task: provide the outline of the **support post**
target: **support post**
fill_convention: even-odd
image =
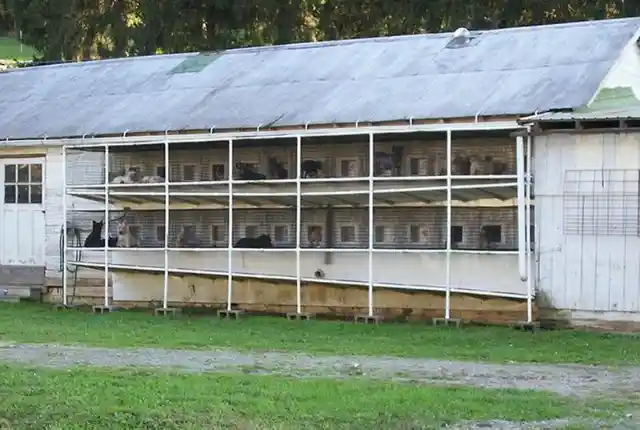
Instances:
[[[296,166],[297,164],[296,187],[297,191],[296,196],[296,305],[297,303],[296,312],[298,315],[302,313],[301,300],[301,249],[300,251],[301,243],[301,167],[302,157],[301,136],[296,136]]]
[[[104,218],[104,233],[105,231],[104,252],[104,308],[109,308],[110,305],[109,300],[109,254],[108,250],[109,238],[109,230],[110,226],[109,217],[109,196],[110,192],[109,183],[109,144],[105,144],[104,160],[105,170],[105,186],[104,193],[105,199]]]
[[[65,308],[68,304],[67,300],[68,286],[67,254],[68,242],[68,235],[67,196],[67,150],[66,146],[62,146],[62,164],[63,200],[62,204],[63,218],[63,237],[62,252],[61,259],[62,257],[61,265],[63,272],[63,298],[62,303]]]
[[[518,136],[516,139],[516,156],[517,178],[517,212],[518,234],[518,264],[521,281],[526,281],[527,274],[526,271],[526,262],[525,258],[526,246],[525,234],[526,229],[525,222],[525,190],[524,145],[524,140],[522,136]]]
[[[528,132],[526,155],[527,165],[526,172],[526,187],[525,191],[526,213],[526,243],[527,287],[527,323],[532,324],[533,320],[532,304],[533,298],[533,285],[532,262],[533,252],[532,248],[531,225],[531,201],[532,179],[531,171],[532,165],[532,143],[533,139]]]
[[[233,277],[232,273],[233,267],[233,208],[234,201],[233,196],[233,139],[229,139],[228,144],[228,195],[229,193],[228,202],[228,277],[227,306],[227,312],[231,311],[232,294],[233,284]]]
[[[168,297],[169,275],[169,242],[170,208],[169,181],[169,174],[170,170],[169,163],[169,147],[168,132],[165,132],[164,153],[165,175],[164,186],[165,194],[164,223],[165,221],[164,238],[164,273],[163,296],[163,309],[168,309]]]
[[[368,295],[368,313],[369,317],[373,317],[373,249],[375,236],[374,235],[374,180],[373,182],[374,175],[375,159],[374,134],[370,132],[369,137],[369,202],[368,225]]]
[[[449,321],[450,317],[451,299],[451,235],[452,213],[452,134],[451,129],[448,129],[446,133],[446,147],[447,169],[447,177],[446,181],[447,185],[447,212],[446,235],[446,280],[445,303],[445,321]]]

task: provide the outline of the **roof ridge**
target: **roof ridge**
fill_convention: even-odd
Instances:
[[[141,61],[158,61],[173,58],[181,58],[220,51],[226,55],[235,55],[286,50],[316,49],[329,47],[371,43],[387,43],[415,38],[446,39],[452,36],[454,32],[442,32],[440,33],[422,33],[399,35],[333,40],[310,42],[302,42],[279,45],[270,45],[243,47],[216,51],[205,51],[135,56],[74,62],[72,61],[60,63],[13,69],[11,73],[27,72],[38,68],[73,67],[83,67],[87,65],[104,64],[118,62]],[[589,26],[624,24],[630,22],[637,21],[640,30],[640,17],[630,17],[628,18],[620,18],[600,20],[587,20],[564,23],[546,24],[483,30],[471,30],[471,32],[480,35],[521,32],[525,31],[562,30],[568,28],[577,28]]]

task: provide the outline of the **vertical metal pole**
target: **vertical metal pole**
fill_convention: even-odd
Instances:
[[[517,177],[517,212],[518,234],[518,264],[521,281],[525,281],[527,276],[525,254],[526,250],[525,223],[525,189],[524,154],[524,140],[522,136],[518,136],[516,139],[516,155]]]
[[[228,145],[228,206],[228,280],[227,303],[227,311],[231,310],[233,282],[233,276],[232,274],[233,266],[233,206],[234,202],[233,197],[233,140],[229,138]]]
[[[369,308],[368,313],[370,317],[373,317],[373,249],[375,236],[374,225],[374,182],[373,182],[375,154],[374,143],[374,134],[370,132],[369,137],[369,201],[368,232],[369,236],[368,245],[368,304]]]
[[[168,309],[168,304],[169,273],[169,238],[170,216],[170,206],[169,183],[169,174],[170,170],[169,165],[169,149],[168,132],[165,132],[164,153],[165,175],[164,185],[165,195],[164,221],[165,225],[164,238],[164,274],[163,297],[163,309]]]
[[[63,167],[62,171],[63,191],[63,200],[62,204],[63,218],[63,246],[61,258],[62,258],[61,266],[63,270],[63,305],[67,306],[68,276],[67,269],[68,271],[67,262],[68,234],[67,229],[68,227],[67,210],[67,150],[66,146],[62,146],[62,163]]]
[[[105,168],[105,187],[104,194],[105,198],[104,219],[104,232],[105,237],[104,254],[104,306],[109,307],[109,254],[108,250],[109,236],[109,229],[110,225],[109,220],[109,157],[109,144],[105,144],[104,160]]]
[[[450,320],[451,296],[451,237],[452,215],[452,134],[451,129],[446,130],[446,147],[447,169],[447,211],[446,236],[446,280],[445,303],[445,319]]]
[[[301,253],[300,249],[301,245],[301,167],[302,157],[301,136],[297,136],[296,141],[297,146],[296,153],[297,174],[296,179],[297,192],[296,211],[296,287],[297,313],[301,315]]]
[[[532,263],[532,258],[534,254],[532,249],[531,226],[531,201],[532,177],[531,173],[532,167],[532,146],[533,138],[528,134],[527,143],[527,148],[526,153],[527,161],[526,178],[527,178],[525,191],[526,195],[526,244],[527,250],[526,254],[527,258],[527,323],[533,323],[533,318],[532,308],[533,292]],[[530,133],[530,127],[526,130]]]

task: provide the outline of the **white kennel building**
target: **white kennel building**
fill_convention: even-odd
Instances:
[[[403,161],[403,192],[430,194],[401,204],[399,197],[388,202],[418,214],[439,206],[441,219],[432,228],[441,231],[437,249],[410,248],[400,237],[411,237],[411,224],[403,225],[401,235],[395,230],[404,214],[386,221],[392,238],[385,257],[377,257],[371,245],[334,247],[334,261],[343,261],[340,275],[323,281],[368,287],[368,308],[372,312],[371,296],[385,289],[441,292],[530,301],[542,284],[546,269],[526,245],[530,240],[538,250],[539,221],[529,241],[526,221],[544,218],[537,205],[532,218],[522,209],[536,202],[525,198],[529,165],[536,171],[541,160],[534,143],[516,151],[516,139],[508,134],[527,127],[517,119],[546,112],[574,110],[588,105],[604,87],[632,86],[637,58],[638,18],[473,32],[462,40],[445,33],[240,49],[210,54],[181,54],[43,66],[9,71],[0,75],[0,136],[4,141],[2,160],[37,157],[43,164],[43,201],[37,208],[42,215],[26,228],[21,217],[2,216],[2,237],[6,237],[2,266],[44,267],[48,286],[61,286],[60,233],[74,210],[84,209],[87,219],[104,219],[104,206],[80,184],[102,195],[109,188],[109,212],[120,213],[126,205],[132,214],[166,209],[163,199],[124,203],[115,187],[104,187],[105,176],[132,156],[118,159],[116,145],[132,148],[154,144],[179,150],[194,143],[263,142],[280,139],[294,141],[366,139],[383,142],[386,134],[420,148],[424,136],[437,134],[438,158],[447,160],[447,134],[452,140],[452,159],[457,145],[490,146],[503,155],[512,172],[501,179],[479,174],[461,204],[458,178],[442,173],[428,180],[407,178],[407,170],[414,171],[410,153]],[[106,255],[100,250],[87,251],[78,266],[117,265],[114,259],[136,263],[145,258],[153,258],[154,286],[141,292],[136,274],[82,269],[78,276],[113,282],[113,292],[105,287],[106,302],[179,302],[194,298],[192,285],[170,278],[166,254],[183,255],[182,270],[196,275],[206,252],[179,250],[164,245],[159,249],[113,250]],[[456,211],[451,207],[502,208],[505,212],[494,216],[503,226],[505,249],[479,249],[468,240],[472,249],[453,249],[452,229]],[[261,253],[218,250],[215,274],[246,263],[249,254],[262,259],[247,276],[261,277],[284,258],[296,263],[269,277],[296,282],[314,282],[312,274],[303,275],[301,243],[294,243],[293,250]],[[361,209],[362,240],[352,241],[372,243],[376,227],[368,210],[373,187],[392,180],[373,178],[367,171],[369,148],[365,141],[359,161],[364,200],[344,203]],[[293,218],[288,224],[302,243],[302,226],[295,220],[303,182],[296,177],[296,155],[288,154],[291,184],[286,209]],[[335,186],[320,186],[319,195],[354,190],[356,180],[335,179]],[[27,241],[33,244],[32,256],[22,260],[4,258]],[[388,279],[372,279],[370,267],[381,267],[393,267]],[[235,184],[224,179],[217,190],[227,202]],[[332,152],[325,159],[350,166],[350,156]],[[108,156],[79,150],[81,145],[110,148]],[[226,223],[222,241],[238,238],[233,223]],[[203,208],[229,213],[223,201]],[[10,203],[5,195],[2,212],[27,203]],[[417,176],[429,175],[417,157]],[[489,188],[502,182],[503,193],[491,193]],[[176,233],[165,226],[165,245]],[[160,193],[171,192],[171,183],[162,183]],[[319,268],[325,257],[316,256],[319,260],[307,270]],[[417,270],[402,264],[415,258]],[[163,158],[147,170],[154,175]],[[67,241],[68,257],[72,261],[73,247]],[[476,234],[481,226],[463,226]],[[179,204],[202,206],[203,201]],[[336,263],[324,272],[335,272]],[[519,319],[531,318],[530,311]]]
[[[627,81],[617,88],[603,89],[590,107],[567,113],[547,113],[522,120],[533,126],[531,139],[535,150],[537,242],[536,249],[538,269],[537,287],[539,291],[538,302],[544,319],[565,321],[571,324],[636,331],[640,325],[640,127],[640,83]]]

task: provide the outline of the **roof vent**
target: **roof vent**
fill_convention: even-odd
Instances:
[[[459,27],[453,34],[453,38],[470,38],[471,34],[470,34],[469,30],[463,27]]]
[[[453,34],[452,38],[447,45],[446,48],[459,48],[467,46],[473,38],[470,31],[463,27],[456,29]]]

